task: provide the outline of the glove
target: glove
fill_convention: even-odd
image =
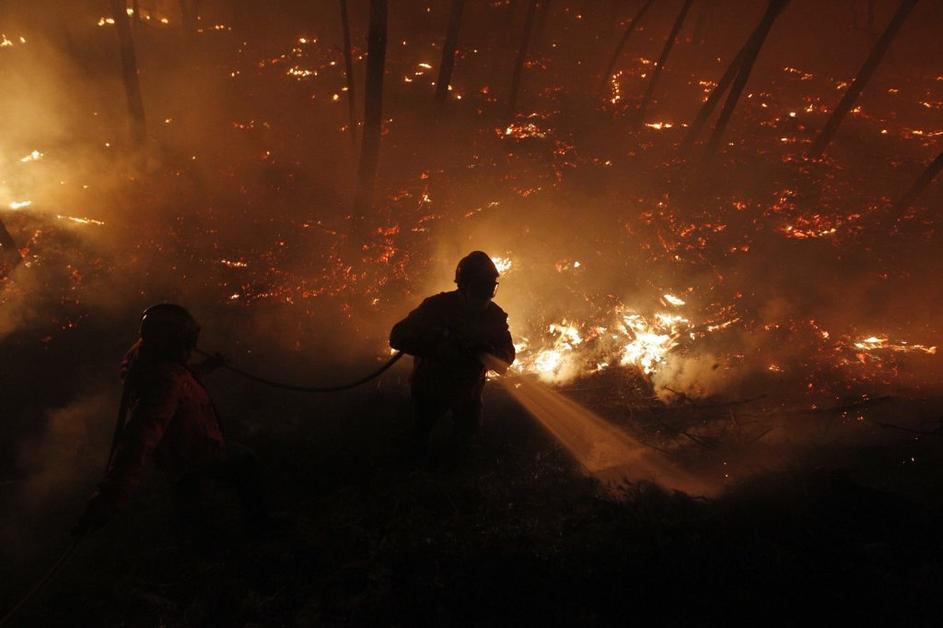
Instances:
[[[115,512],[114,505],[99,492],[94,494],[87,504],[85,511],[71,532],[73,539],[78,539],[86,535],[94,532],[101,528],[111,519]]]

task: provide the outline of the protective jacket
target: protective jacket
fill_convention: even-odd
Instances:
[[[487,352],[509,364],[514,361],[515,352],[507,322],[507,314],[493,302],[481,311],[469,311],[462,293],[456,290],[439,294],[426,299],[404,319],[393,327],[389,341],[393,348],[414,356],[414,367],[411,380],[414,395],[429,395],[461,401],[479,401],[487,370],[476,356],[481,352]],[[457,350],[444,356],[440,350],[444,341],[453,343]]]
[[[218,417],[207,391],[191,370],[181,363],[165,360],[149,364],[140,364],[129,370],[127,385],[127,419],[105,478],[100,487],[100,494],[115,506],[121,506],[141,483],[146,460],[152,452],[157,467],[176,480],[224,460],[226,453],[225,442]]]

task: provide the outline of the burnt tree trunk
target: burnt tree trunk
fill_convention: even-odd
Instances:
[[[817,157],[821,155],[829,145],[843,120],[852,108],[868,82],[871,78],[900,29],[903,23],[916,4],[918,0],[902,0],[894,16],[882,35],[872,49],[868,57],[821,132],[813,144],[809,152],[810,156]]]
[[[355,93],[355,84],[353,68],[351,36],[350,31],[349,17],[347,0],[339,0],[345,67],[350,135],[352,142],[356,148],[357,130],[357,123]]]
[[[643,120],[647,109],[651,102],[659,78],[677,37],[681,29],[692,4],[694,0],[684,0],[684,3],[674,23],[672,28],[654,68],[642,101],[639,107],[637,115],[640,124]]]
[[[144,143],[146,133],[145,114],[141,92],[132,33],[126,10],[125,0],[111,0],[111,6],[119,41],[122,75],[130,118],[131,138],[133,143],[139,146]]]
[[[620,40],[612,54],[604,72],[600,85],[599,92],[603,93],[614,70],[616,64],[632,34],[636,29],[639,23],[644,17],[655,0],[645,0],[644,4],[640,7],[627,26]]]
[[[15,241],[0,218],[0,278],[6,277],[20,261],[20,256]]]
[[[752,68],[775,21],[787,5],[790,0],[770,0],[765,14],[751,38],[751,45],[743,54],[737,74],[716,124],[708,144],[705,156],[709,157],[715,153],[718,147],[744,88],[749,78]]]
[[[899,212],[902,212],[909,208],[938,175],[943,171],[943,151],[941,154],[934,159],[906,193],[901,198],[895,205],[895,209]]]
[[[371,0],[368,37],[368,54],[365,85],[364,123],[358,172],[354,218],[361,222],[372,209],[374,191],[379,155],[382,125],[383,84],[387,43],[388,7],[388,0]]]
[[[456,50],[461,26],[465,0],[452,0],[447,30],[443,47],[439,73],[436,83],[435,99],[437,108],[441,109],[446,101],[454,67]]]
[[[544,38],[544,33],[546,29],[546,25],[549,17],[552,0],[541,0],[538,12],[537,11],[534,36],[534,44],[538,51],[539,51]]]
[[[527,56],[535,21],[535,17],[539,2],[539,0],[530,0],[528,6],[523,30],[514,66],[511,85],[508,102],[508,118],[512,117],[516,111],[524,65],[526,61]]]

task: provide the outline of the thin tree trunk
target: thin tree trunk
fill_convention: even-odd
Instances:
[[[1,218],[0,221],[0,263],[2,263],[5,258],[13,253],[19,254],[15,241],[9,232]]]
[[[145,114],[141,92],[132,33],[126,10],[125,0],[111,0],[112,11],[119,41],[122,73],[131,125],[131,138],[133,143],[139,146],[144,143],[146,134]]]
[[[510,92],[508,102],[508,118],[512,117],[516,111],[523,69],[526,60],[532,33],[534,27],[536,11],[540,0],[530,0],[527,8],[527,12],[523,31],[514,67]]]
[[[347,0],[340,0],[340,11],[345,67],[350,135],[352,142],[356,148],[357,132],[357,123],[355,93],[355,83],[353,67],[351,38]]]
[[[132,0],[131,4],[132,8],[133,15],[134,21],[137,25],[142,21],[140,10],[140,4],[139,0]]]
[[[901,198],[895,205],[896,212],[902,212],[908,209],[931,183],[943,170],[943,151],[941,154],[934,159],[906,193]]]
[[[15,241],[0,218],[0,279],[2,279],[10,274],[21,261],[21,256]]]
[[[695,120],[692,124],[682,144],[682,151],[688,151],[700,134],[717,105],[737,76],[744,59],[752,47],[759,31],[755,30],[728,66],[723,75],[702,106]]]
[[[694,0],[684,0],[684,3],[674,23],[667,40],[657,61],[644,96],[639,108],[637,115],[639,122],[643,122],[646,111],[652,100],[657,83],[676,40],[677,36],[681,29],[692,4]]]
[[[706,156],[709,157],[715,153],[718,147],[744,88],[747,83],[755,61],[775,21],[789,2],[789,0],[770,0],[765,14],[751,39],[751,47],[746,51],[740,63],[740,67],[724,106],[720,114],[707,147]]]
[[[645,0],[644,4],[640,7],[627,26],[620,40],[612,54],[604,73],[600,85],[599,92],[602,93],[605,89],[617,63],[631,35],[636,29],[639,23],[644,17],[655,0]]]
[[[460,31],[465,0],[452,0],[446,36],[443,46],[440,69],[436,83],[435,99],[437,108],[441,109],[446,101],[454,67],[456,50]]]
[[[900,29],[905,20],[919,0],[902,0],[893,18],[877,42],[849,88],[844,95],[823,129],[813,144],[809,152],[810,156],[817,157],[821,155],[829,145],[843,120],[852,108],[868,82],[871,78]]]
[[[541,0],[539,9],[536,18],[534,37],[534,44],[537,50],[539,51],[544,38],[544,34],[549,16],[552,0]]]
[[[361,222],[372,209],[374,190],[378,163],[382,124],[383,83],[387,42],[388,0],[371,0],[368,37],[368,53],[365,86],[364,124],[362,139],[355,204],[355,218]]]

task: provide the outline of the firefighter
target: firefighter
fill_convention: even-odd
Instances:
[[[207,533],[201,510],[205,488],[210,480],[218,480],[233,485],[239,495],[248,527],[257,528],[265,519],[254,453],[246,447],[227,441],[210,397],[199,376],[223,364],[220,357],[210,358],[200,365],[188,366],[189,358],[197,343],[200,327],[191,314],[179,305],[164,303],[147,308],[142,318],[139,339],[126,354],[122,367],[124,386],[119,424],[105,476],[72,534],[78,537],[101,527],[124,505],[141,484],[147,459],[153,457],[155,464],[172,482],[174,500],[186,531],[198,537]]]
[[[481,397],[487,370],[492,369],[503,373],[514,360],[515,352],[507,322],[507,314],[492,301],[497,289],[499,273],[490,257],[482,251],[474,251],[459,261],[455,274],[456,290],[439,294],[426,299],[404,319],[394,326],[390,335],[390,345],[395,349],[414,356],[414,366],[411,378],[411,390],[414,409],[415,454],[422,459],[427,455],[430,434],[436,422],[450,411],[453,419],[452,444],[457,453],[462,453],[479,427],[482,407]]]

